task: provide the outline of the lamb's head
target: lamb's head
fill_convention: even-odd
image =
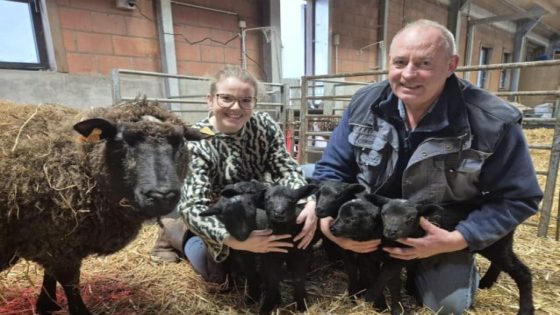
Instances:
[[[424,233],[419,224],[420,217],[424,216],[432,218],[440,217],[443,208],[436,204],[425,204],[417,203],[404,199],[392,199],[377,195],[366,195],[366,197],[371,199],[375,203],[381,207],[381,215],[383,223],[383,236],[388,239],[393,240],[406,237],[421,237]]]
[[[296,207],[297,203],[300,199],[305,198],[314,193],[317,187],[315,184],[308,184],[295,189],[293,189],[286,186],[278,185],[272,186],[267,188],[264,195],[264,209],[266,210],[268,218],[270,222],[284,223],[289,222],[295,222],[296,218]]]
[[[257,224],[257,212],[262,210],[257,209],[257,205],[262,203],[265,185],[257,181],[249,181],[245,182],[239,182],[234,184],[226,185],[222,191],[220,199],[208,209],[200,213],[200,216],[208,216],[215,215],[224,225],[227,231],[235,238],[240,241],[246,240],[252,231],[258,229]]]
[[[319,187],[316,193],[317,198],[316,213],[317,217],[322,218],[332,216],[334,219],[337,215],[339,209],[343,203],[352,199],[355,198],[356,194],[363,192],[366,188],[359,184],[352,184],[336,181],[328,180],[319,182]]]
[[[74,129],[83,136],[83,149],[94,176],[98,179],[98,183],[110,199],[117,202],[125,198],[132,207],[139,210],[145,217],[153,217],[166,214],[172,211],[179,200],[181,186],[188,171],[190,162],[185,140],[199,140],[209,136],[194,128],[189,128],[176,117],[156,104],[144,102],[139,104],[135,102],[114,106],[103,111],[99,110],[93,113],[99,116],[93,116],[74,125]]]
[[[338,216],[330,227],[331,232],[334,236],[351,238],[358,240],[381,239],[383,226],[381,221],[380,208],[368,201],[363,199],[352,199],[352,200],[345,202],[340,208]]]

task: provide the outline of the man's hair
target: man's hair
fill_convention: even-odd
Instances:
[[[216,93],[217,89],[216,84],[226,79],[231,77],[236,78],[243,82],[247,83],[253,87],[255,92],[255,96],[257,96],[259,91],[259,87],[260,83],[251,73],[243,69],[239,66],[233,65],[226,65],[223,69],[219,71],[214,75],[213,79],[210,83],[210,94],[213,95]]]
[[[393,41],[391,44],[393,43],[395,38],[405,31],[412,29],[419,29],[429,27],[437,29],[440,33],[442,37],[445,48],[450,56],[457,55],[457,47],[455,41],[454,35],[444,26],[435,21],[424,19],[421,19],[408,23],[405,27],[398,31],[396,35],[393,37]]]

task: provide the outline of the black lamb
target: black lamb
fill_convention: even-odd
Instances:
[[[321,181],[312,179],[308,179],[308,181],[319,186],[315,194],[316,198],[316,206],[315,211],[318,218],[322,218],[329,217],[336,218],[338,214],[339,209],[343,203],[355,198],[360,195],[365,191],[365,187],[356,183],[348,183],[331,180],[325,180]],[[344,250],[338,246],[324,235],[320,234],[323,247],[327,256],[330,261],[336,261],[344,257]],[[348,294],[353,295],[358,291],[351,290]]]
[[[309,246],[305,249],[298,249],[296,243],[293,247],[288,249],[288,253],[267,253],[262,255],[261,260],[262,277],[265,288],[265,294],[263,303],[260,309],[261,314],[269,313],[280,304],[281,298],[279,287],[281,276],[282,265],[286,263],[293,275],[294,298],[298,310],[301,311],[305,309],[305,300],[306,296],[305,279],[312,252],[311,253],[312,246]],[[268,187],[265,192],[264,201],[264,208],[266,211],[268,219],[268,225],[274,234],[291,234],[294,238],[301,230],[304,224],[296,224],[296,219],[299,214],[297,204],[298,200],[307,197],[313,193],[316,188],[314,184],[308,184],[296,189],[292,189],[288,187],[279,185]]]
[[[518,259],[513,250],[513,244],[514,230],[491,245],[477,252],[489,260],[491,264],[489,269],[485,275],[481,280],[479,286],[481,288],[490,288],[496,281],[500,271],[505,271],[515,282],[519,290],[519,309],[518,314],[523,315],[534,314],[534,308],[532,296],[532,277],[529,268]],[[417,237],[418,230],[422,230],[419,225],[419,218],[424,215],[423,206],[401,199],[390,199],[377,196],[377,198],[382,205],[382,216],[384,224],[384,236],[389,239],[394,240],[401,237]],[[444,209],[440,207],[440,212]]]
[[[258,209],[257,205],[262,204],[262,199],[266,186],[257,181],[249,181],[247,182],[241,182],[225,186],[221,193],[221,198],[207,210],[200,213],[200,216],[206,216],[215,215],[224,225],[227,231],[239,241],[245,241],[250,235],[252,231],[259,229],[265,229],[268,224],[266,214],[263,209]],[[251,304],[259,300],[261,291],[259,275],[255,270],[258,258],[257,254],[247,251],[238,251],[230,248],[230,254],[228,261],[231,271],[238,272],[247,278],[248,295],[247,304]]]
[[[338,237],[344,237],[359,241],[365,241],[382,238],[383,226],[381,219],[381,215],[380,208],[366,199],[358,198],[346,202],[340,207],[337,218],[333,222],[330,228],[332,234]],[[357,253],[347,250],[344,253],[344,264],[346,272],[348,276],[348,294],[352,296],[365,289],[364,296],[368,302],[374,302],[377,309],[385,309],[386,305],[385,300],[382,294],[374,295],[370,293],[379,276],[381,263],[386,260],[388,256],[380,250],[369,253]],[[388,284],[391,295],[400,296],[400,279],[394,278],[382,285]],[[400,299],[392,299],[392,310],[396,310]]]
[[[108,108],[97,108],[86,114],[62,106],[48,105],[35,106],[0,103],[1,159],[2,180],[0,184],[0,271],[12,265],[21,257],[44,266],[44,277],[37,303],[37,313],[49,314],[61,308],[56,301],[56,284],[60,282],[67,298],[70,314],[90,314],[81,297],[79,283],[81,260],[91,254],[108,255],[121,249],[137,236],[143,221],[170,213],[180,198],[180,188],[189,168],[189,158],[185,140],[198,140],[204,137],[198,130],[189,128],[177,117],[153,103],[138,100],[115,105]],[[73,128],[82,136],[78,137]]]

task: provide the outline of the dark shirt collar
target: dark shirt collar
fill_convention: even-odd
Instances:
[[[425,116],[422,118],[413,132],[433,132],[441,130],[448,126],[449,126],[448,111],[448,96],[445,89],[437,100],[428,110]],[[387,99],[380,103],[379,106],[380,111],[387,117],[402,121],[406,125],[406,115],[404,105],[400,99],[393,93],[390,93]]]

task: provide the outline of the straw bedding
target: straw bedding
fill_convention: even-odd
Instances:
[[[137,239],[120,252],[106,257],[91,257],[83,261],[81,283],[84,300],[93,314],[248,314],[257,312],[257,306],[247,307],[242,302],[243,284],[234,283],[232,291],[222,293],[203,283],[186,261],[176,264],[153,263],[148,256],[156,236],[157,228],[155,224],[145,224]],[[534,282],[534,299],[537,314],[560,314],[560,263],[560,243],[551,239],[536,238],[536,227],[521,225],[516,235],[515,250],[532,271]],[[338,266],[327,263],[321,251],[317,250],[307,286],[309,297],[307,314],[375,314],[374,310],[363,301],[353,302],[345,295],[345,274]],[[30,262],[22,261],[10,269],[0,273],[0,314],[32,314],[42,274],[40,267]],[[478,291],[474,308],[467,314],[513,314],[517,312],[517,287],[507,275],[502,274],[493,289]],[[527,130],[527,137],[530,143],[549,144],[552,137],[552,130],[542,129]],[[534,150],[533,155],[537,170],[545,170],[548,164],[548,152]],[[283,284],[284,307],[277,313],[288,314],[295,313],[293,305],[289,305],[291,286]],[[402,301],[414,314],[433,314],[438,312],[416,307],[407,295]],[[481,258],[477,262],[482,271],[488,267],[488,262]],[[533,217],[528,221],[536,223],[539,218]],[[545,177],[541,177],[540,181],[544,188]],[[548,235],[555,235],[552,226]],[[56,314],[67,314],[63,311]]]

